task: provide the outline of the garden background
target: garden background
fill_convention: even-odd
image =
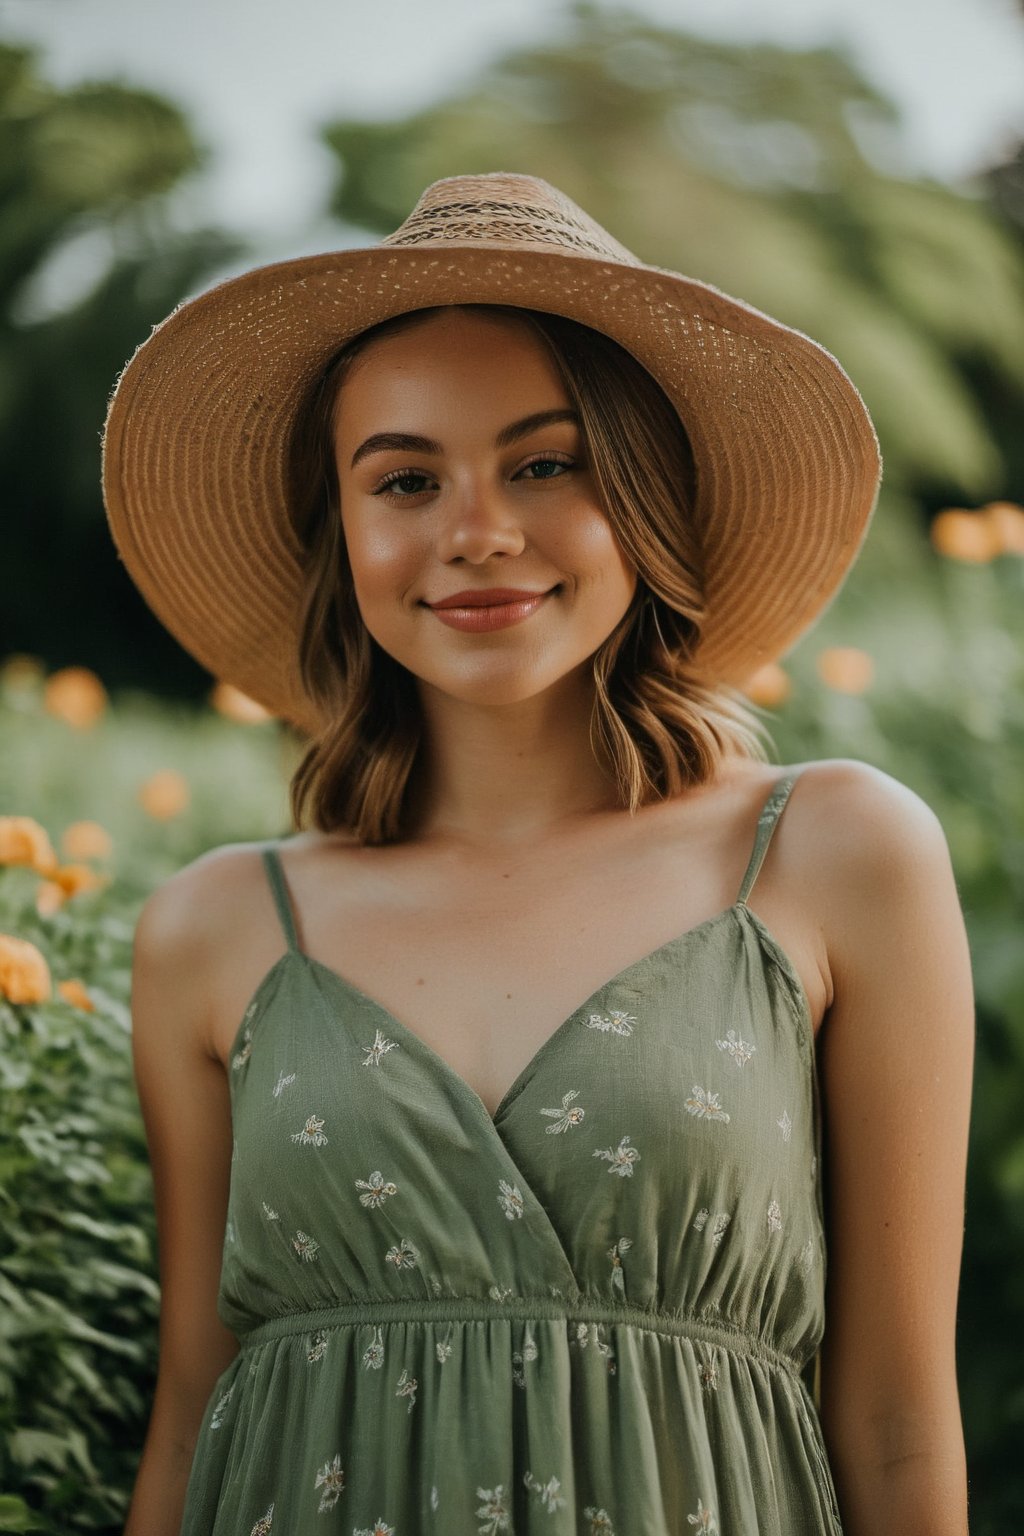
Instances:
[[[900,113],[843,50],[709,40],[607,5],[563,5],[559,33],[505,48],[411,112],[324,118],[315,148],[332,166],[322,213],[338,244],[369,244],[398,225],[431,179],[496,168],[529,171],[563,188],[646,261],[688,272],[742,297],[825,343],[857,382],[876,421],[885,460],[885,487],[864,552],[840,596],[807,638],[748,685],[773,730],[779,762],[855,756],[913,787],[938,813],[950,844],[977,981],[977,1044],[958,1352],[974,1536],[1024,1529],[1024,936],[1024,511],[1024,156],[1020,143],[958,185],[899,169]],[[129,992],[133,921],[147,892],[208,847],[288,832],[287,783],[300,743],[231,688],[217,687],[159,627],[115,560],[99,495],[99,444],[107,397],[126,358],[178,301],[267,256],[227,225],[189,218],[187,190],[211,156],[179,102],[121,79],[57,86],[39,48],[0,41],[0,461],[4,486],[0,621],[0,819],[0,874],[0,1531],[120,1533],[144,1436],[155,1376],[159,1289],[150,1174],[131,1070]],[[282,253],[307,249],[309,229],[281,232]]]

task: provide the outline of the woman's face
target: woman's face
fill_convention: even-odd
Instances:
[[[338,394],[335,440],[343,528],[361,618],[378,645],[425,684],[470,703],[515,703],[550,688],[590,658],[629,609],[637,577],[599,504],[569,399],[542,340],[523,323],[493,319],[454,309],[373,343],[357,358]],[[498,586],[546,596],[525,615],[499,627],[458,628],[444,622],[430,605],[468,589],[479,599]],[[568,418],[524,426],[524,419],[551,411]]]

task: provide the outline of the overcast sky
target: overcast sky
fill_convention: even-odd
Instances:
[[[318,248],[314,216],[329,184],[333,158],[315,146],[316,123],[338,115],[390,117],[406,113],[439,97],[503,47],[558,34],[563,7],[551,0],[73,0],[0,0],[0,32],[6,40],[41,43],[46,76],[62,86],[89,75],[160,89],[184,106],[215,158],[196,195],[214,221],[237,225],[268,248],[291,252]],[[801,46],[844,40],[868,76],[898,102],[905,116],[911,168],[957,182],[1024,137],[1024,12],[1015,0],[624,0],[623,7],[658,21],[733,40],[765,39]]]

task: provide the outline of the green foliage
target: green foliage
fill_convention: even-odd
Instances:
[[[853,376],[876,420],[886,462],[886,491],[942,488],[948,499],[981,499],[1006,493],[1006,449],[973,389],[968,360],[1016,402],[1016,422],[1024,413],[1024,264],[1019,243],[984,200],[936,183],[910,181],[885,167],[898,164],[900,133],[897,114],[841,53],[826,49],[798,52],[764,44],[742,48],[650,24],[633,13],[578,3],[567,12],[555,40],[505,53],[439,102],[398,120],[370,124],[340,118],[322,128],[322,139],[340,163],[332,207],[337,214],[380,234],[399,225],[427,183],[442,176],[506,169],[540,175],[568,193],[645,261],[694,275],[750,302],[823,343]]]

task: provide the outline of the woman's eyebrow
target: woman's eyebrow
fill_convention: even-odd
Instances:
[[[413,434],[394,432],[386,432],[371,435],[355,450],[350,467],[354,468],[361,460],[375,453],[395,450],[437,454],[443,452],[442,445],[433,439]],[[505,447],[540,427],[560,422],[570,422],[580,427],[579,414],[573,409],[563,408],[533,413],[502,428],[495,440],[495,447]]]

